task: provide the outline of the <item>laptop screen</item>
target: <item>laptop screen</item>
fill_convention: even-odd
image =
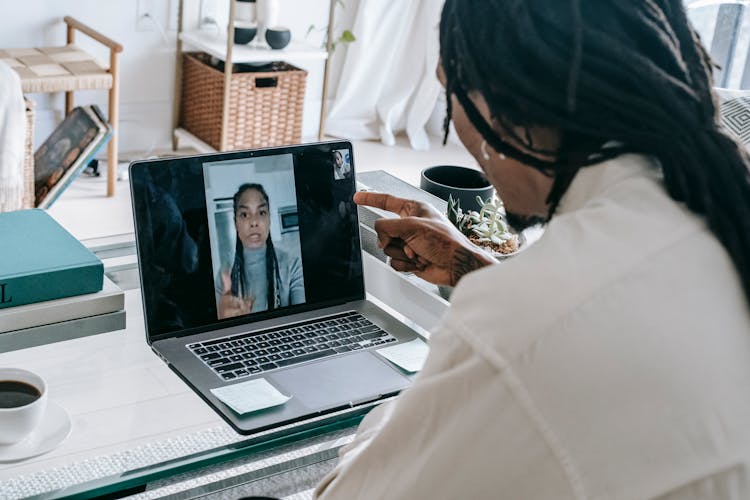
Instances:
[[[131,187],[147,335],[151,341],[167,337],[185,335],[328,306],[365,298],[356,206],[351,200],[355,190],[352,150],[348,141],[136,162],[130,168]]]

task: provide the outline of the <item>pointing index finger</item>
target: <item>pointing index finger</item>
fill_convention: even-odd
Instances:
[[[402,214],[406,207],[413,202],[409,200],[383,193],[362,191],[355,193],[353,200],[357,205],[365,205],[384,210],[398,214]]]

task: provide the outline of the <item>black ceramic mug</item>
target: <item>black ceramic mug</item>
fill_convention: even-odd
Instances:
[[[422,171],[420,185],[421,189],[447,201],[450,196],[460,201],[460,206],[463,211],[470,210],[479,210],[481,207],[476,200],[477,196],[486,201],[494,195],[494,188],[481,171],[461,166],[442,165],[427,168]]]

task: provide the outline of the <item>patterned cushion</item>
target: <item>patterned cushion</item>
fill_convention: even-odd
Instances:
[[[721,117],[723,125],[737,136],[746,146],[750,147],[750,92],[745,96],[735,96],[725,100],[721,104]]]
[[[24,93],[39,93],[97,89],[110,89],[112,85],[112,77],[105,66],[98,61],[91,55],[74,45],[26,49],[0,49],[0,59],[14,69],[21,77],[22,88]]]

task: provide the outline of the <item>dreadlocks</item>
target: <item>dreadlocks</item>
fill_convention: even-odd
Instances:
[[[750,158],[747,151],[720,128],[712,86],[712,62],[687,20],[682,0],[445,0],[440,28],[441,59],[446,78],[448,110],[445,126],[446,137],[451,114],[451,96],[455,96],[473,125],[493,149],[554,178],[548,201],[551,217],[579,169],[628,152],[650,155],[659,160],[667,192],[671,198],[706,218],[708,225],[730,254],[750,302]],[[528,130],[538,125],[560,131],[561,144],[554,152],[536,146]],[[492,122],[487,122],[469,97],[480,94],[488,106]]]

